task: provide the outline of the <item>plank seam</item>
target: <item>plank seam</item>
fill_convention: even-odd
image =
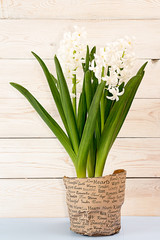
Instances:
[[[62,177],[31,177],[25,178],[19,177],[21,178],[0,178],[0,180],[61,180],[64,178]],[[160,179],[160,177],[126,177],[126,179],[143,179],[141,180],[146,179]]]
[[[159,100],[160,98],[160,97],[154,98],[156,97],[136,97],[133,99],[142,100],[150,100],[148,99],[155,100]],[[17,98],[19,97],[15,98],[2,98],[0,97],[1,100],[6,100],[7,99],[11,100],[14,99],[12,100],[16,99],[19,100],[17,99],[21,100],[23,98]],[[44,97],[40,99],[43,100],[41,99],[45,100],[49,100],[51,99],[46,97],[44,98]]]
[[[0,140],[13,140],[11,139],[16,140],[26,140],[24,139],[28,140],[37,139],[37,140],[54,139],[58,139],[54,136],[52,137],[0,137]],[[160,137],[117,137],[117,139],[160,139]]]
[[[76,21],[138,21],[136,20],[141,21],[157,21],[155,20],[159,21],[160,19],[160,18],[64,18],[66,17],[62,18],[21,18],[7,17],[9,18],[4,18],[0,19],[0,20],[4,21],[2,20],[15,20],[17,21],[26,20],[28,21],[33,20],[31,21],[36,20],[34,21],[38,20],[42,20],[43,22],[43,20],[60,21],[65,21],[63,20],[71,21],[75,20]]]
[[[6,58],[0,57],[0,61],[3,60],[11,60],[20,61],[24,60],[25,61],[26,60],[31,61],[29,60],[36,61],[36,59],[34,58]],[[156,62],[160,60],[160,58],[152,58],[148,57],[144,58],[146,57],[138,58],[140,57],[136,58],[136,60],[146,60],[154,62]],[[43,58],[43,60],[50,60],[50,61],[55,59],[53,58],[55,57],[51,58]]]

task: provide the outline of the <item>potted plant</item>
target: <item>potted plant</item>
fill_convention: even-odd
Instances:
[[[77,177],[73,178],[64,177],[64,182],[66,189],[67,202],[70,219],[71,230],[81,234],[93,236],[114,234],[120,230],[120,212],[124,199],[126,172],[124,169],[115,170],[112,175],[102,176],[107,156],[121,128],[129,110],[140,83],[144,75],[144,69],[147,62],[140,68],[136,75],[131,78],[130,73],[134,58],[132,43],[128,37],[107,44],[96,53],[96,46],[90,50],[85,41],[86,33],[82,30],[77,28],[75,32],[71,33],[66,33],[60,44],[60,48],[58,52],[59,60],[55,55],[54,60],[56,69],[57,77],[54,77],[40,57],[32,52],[35,57],[41,66],[48,82],[51,92],[64,126],[64,131],[59,125],[27,89],[16,83],[9,83],[27,98],[30,103],[61,143],[70,157],[74,165],[76,171]],[[67,82],[72,81],[72,88],[70,91]]]

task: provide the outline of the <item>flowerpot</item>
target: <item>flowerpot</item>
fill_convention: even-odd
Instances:
[[[116,233],[120,231],[121,225],[121,207],[124,201],[126,175],[126,171],[120,169],[113,172],[115,173],[103,177],[91,178],[73,178],[65,177],[63,178],[66,189],[66,198],[70,220],[70,229],[75,232],[81,234],[90,236],[94,236],[111,235]]]

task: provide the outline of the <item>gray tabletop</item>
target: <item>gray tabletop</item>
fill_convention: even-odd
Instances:
[[[158,240],[160,239],[160,217],[122,217],[122,227],[120,233],[112,236],[106,237],[91,237],[83,236],[73,233],[69,228],[69,218],[20,218],[14,219],[15,218],[7,219],[0,218],[0,240],[52,240],[57,239],[55,240],[81,239],[79,240],[86,239],[95,239],[102,240],[100,239],[115,240],[149,240],[153,239]]]

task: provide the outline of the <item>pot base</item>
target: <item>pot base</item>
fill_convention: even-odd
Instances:
[[[90,234],[87,232],[88,233],[84,232],[79,232],[75,231],[70,228],[70,230],[76,233],[77,234],[83,235],[86,236],[98,237],[99,236],[108,236],[113,235],[119,233],[119,232],[121,228],[122,227],[119,228],[114,230],[114,232],[109,234],[107,233],[96,233],[98,234],[94,233],[92,234],[91,232]]]

